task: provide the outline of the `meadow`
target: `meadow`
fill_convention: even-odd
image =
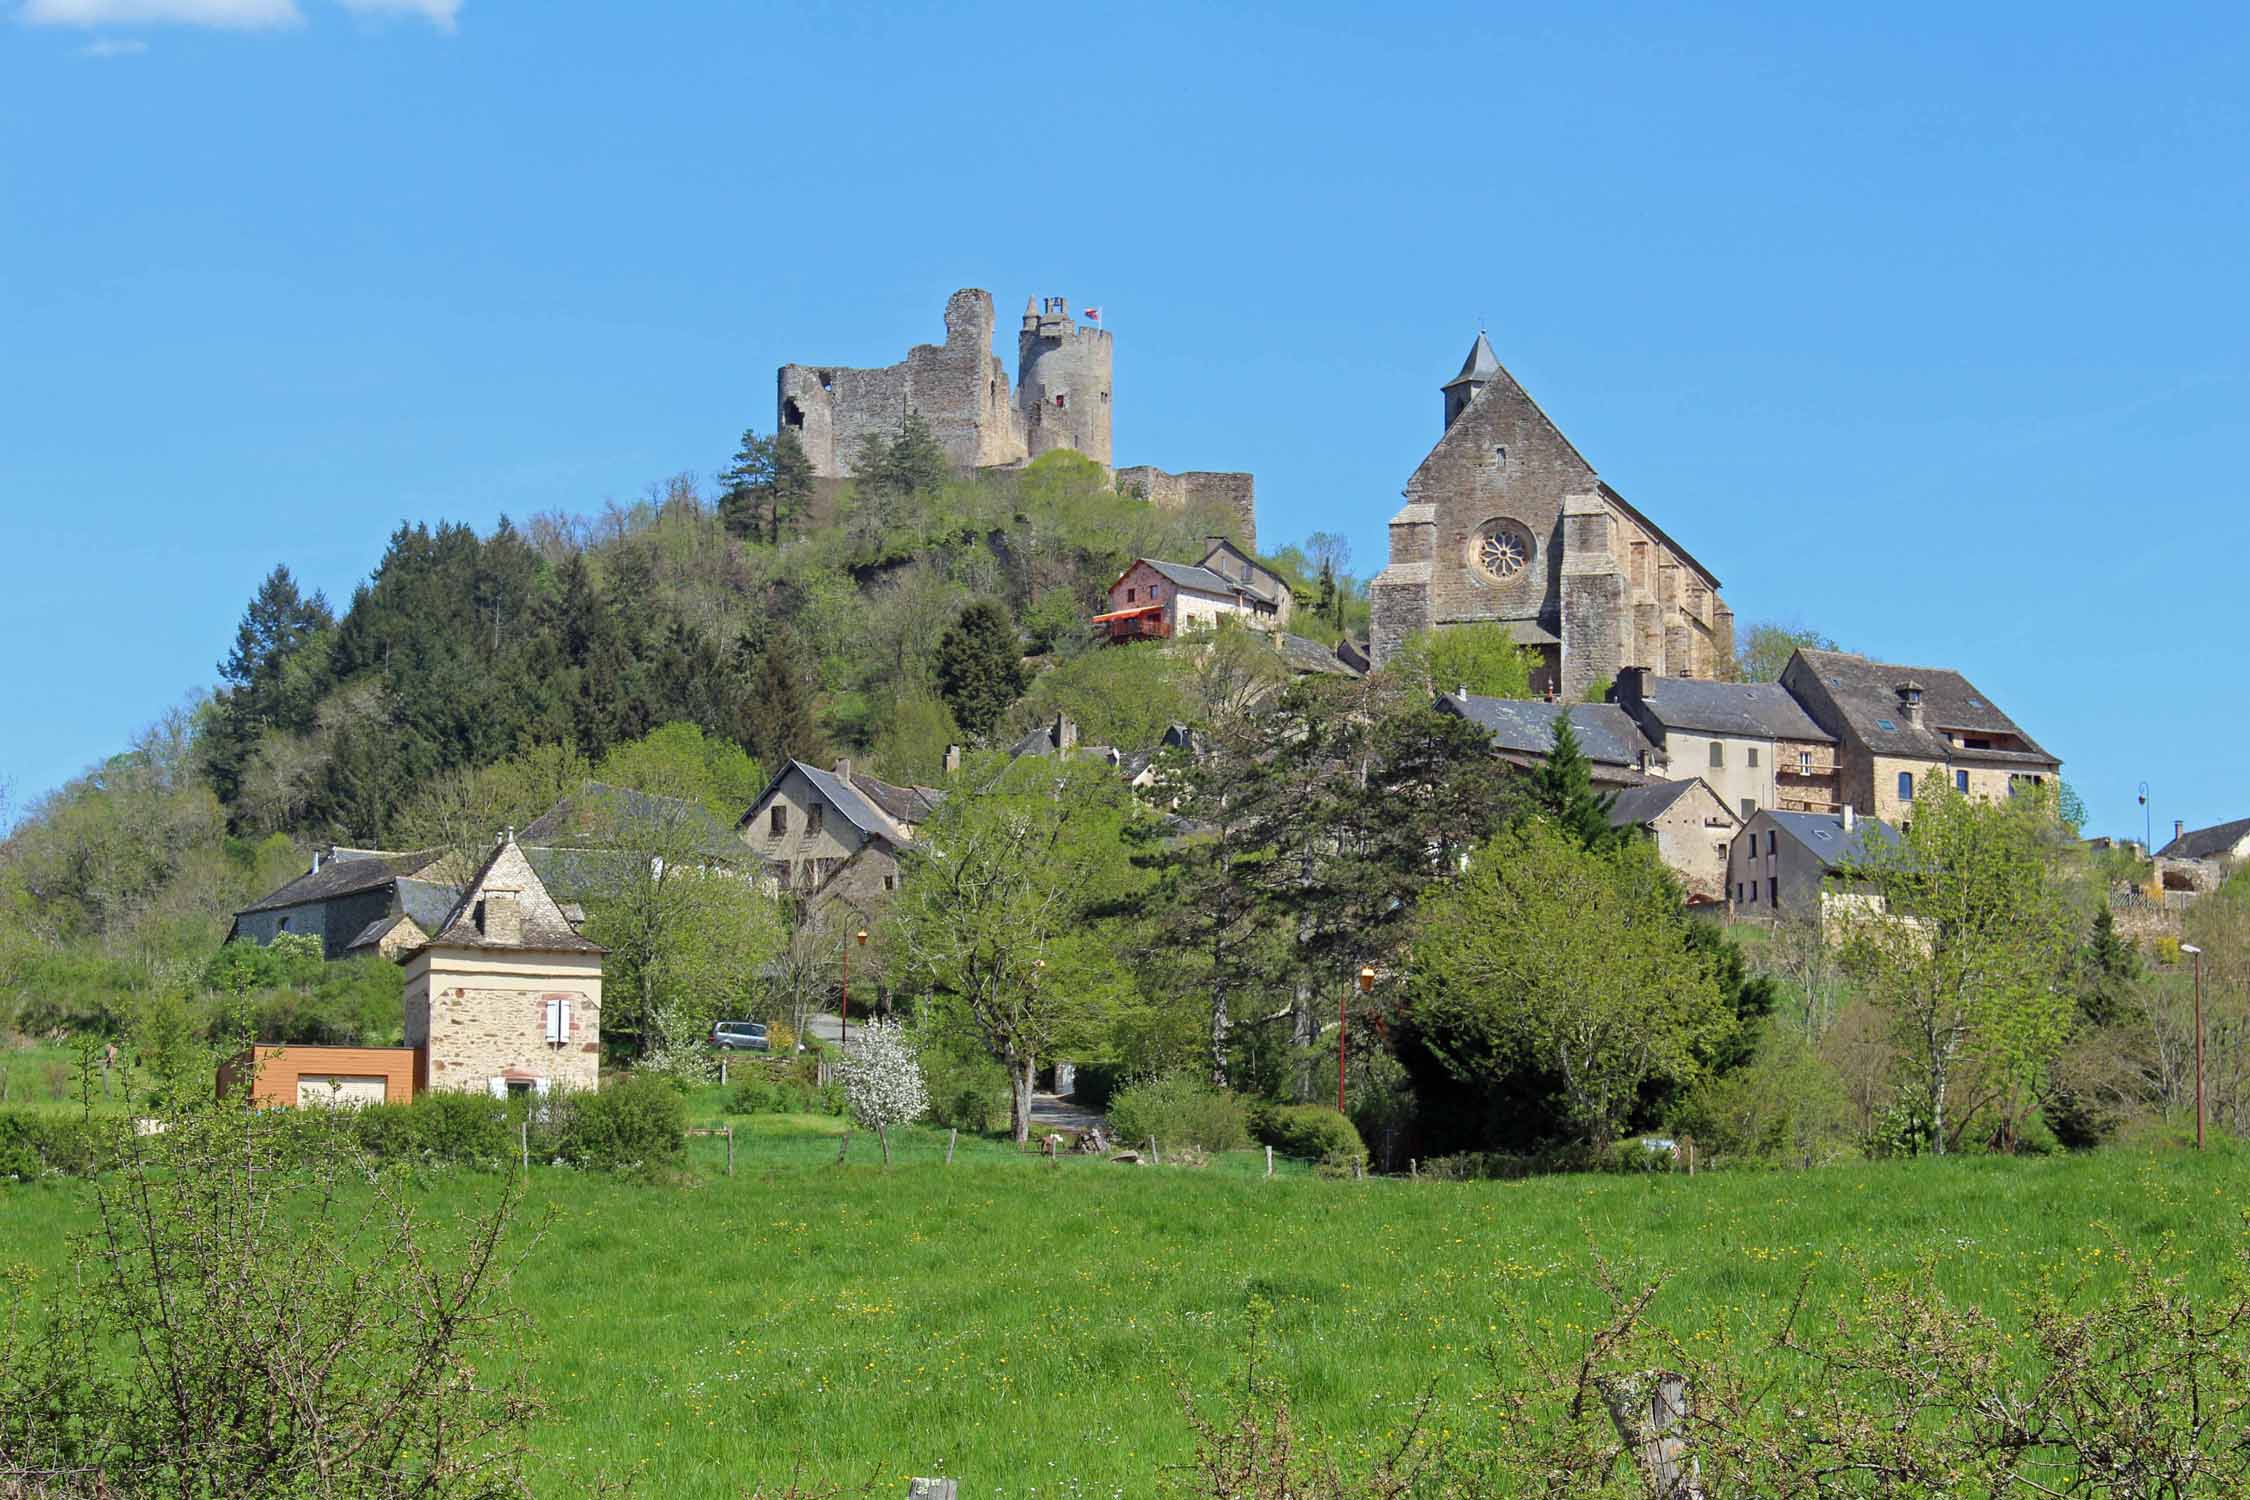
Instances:
[[[1426,1388],[1438,1391],[1441,1423],[1465,1420],[1507,1309],[1573,1353],[1607,1308],[1591,1273],[1602,1255],[1628,1280],[1675,1273],[1651,1311],[1668,1327],[1750,1336],[1776,1319],[1809,1268],[1813,1303],[1853,1295],[1873,1271],[1908,1271],[1967,1301],[1998,1302],[2040,1283],[2114,1276],[2117,1244],[2165,1252],[2194,1279],[2214,1278],[2242,1237],[2243,1159],[2231,1153],[1895,1162],[1790,1173],[1563,1177],[1504,1184],[1334,1180],[1291,1169],[1268,1181],[1254,1152],[1193,1168],[1039,1161],[998,1142],[965,1139],[947,1167],[944,1132],[904,1131],[888,1173],[863,1133],[837,1168],[834,1119],[739,1117],[734,1176],[723,1175],[723,1142],[696,1138],[684,1179],[652,1184],[541,1167],[530,1173],[514,1297],[533,1317],[535,1378],[551,1408],[536,1434],[536,1490],[562,1497],[629,1474],[641,1496],[734,1497],[802,1470],[898,1495],[908,1474],[948,1474],[972,1497],[1144,1495],[1191,1450],[1180,1393],[1214,1394],[1256,1336],[1269,1371],[1292,1389],[1300,1420],[1354,1451],[1378,1448]],[[37,1291],[90,1220],[84,1184],[0,1186],[0,1273]],[[493,1196],[498,1178],[446,1172],[416,1189],[440,1223]]]

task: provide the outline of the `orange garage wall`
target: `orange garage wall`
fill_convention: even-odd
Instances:
[[[416,1094],[417,1048],[355,1048],[303,1045],[259,1045],[222,1069],[219,1082],[222,1093],[234,1088],[253,1065],[257,1071],[252,1102],[263,1107],[296,1107],[300,1079],[306,1075],[381,1076],[385,1081],[384,1101],[388,1103],[406,1103]]]

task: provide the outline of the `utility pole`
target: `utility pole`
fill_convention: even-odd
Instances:
[[[2205,1144],[2204,1045],[2204,1030],[2202,1000],[2202,949],[2194,945],[2182,943],[2181,951],[2192,956],[2194,964],[2194,992],[2196,1149],[2202,1152]]]
[[[841,1004],[841,1045],[848,1045],[849,1007],[849,965],[853,942],[848,941],[843,946]],[[868,938],[867,932],[863,927],[855,935],[856,944],[863,948]]]
[[[1345,1088],[1346,1068],[1346,1039],[1348,1028],[1348,1007],[1350,994],[1348,990],[1339,1005],[1338,1071],[1337,1108],[1340,1114],[1347,1113]],[[1358,991],[1363,1000],[1371,991],[1376,973],[1371,966],[1364,966],[1358,971],[1357,980]]]

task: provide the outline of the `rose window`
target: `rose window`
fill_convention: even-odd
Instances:
[[[1473,556],[1478,567],[1491,578],[1503,581],[1513,580],[1529,565],[1532,555],[1532,545],[1528,534],[1513,523],[1497,521],[1486,524],[1475,539]]]

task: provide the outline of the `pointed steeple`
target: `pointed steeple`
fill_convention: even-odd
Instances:
[[[1442,387],[1444,402],[1444,423],[1448,428],[1486,385],[1502,373],[1501,366],[1484,332],[1481,327],[1459,373]]]
[[[1500,372],[1501,367],[1484,331],[1480,327],[1473,345],[1460,371],[1443,389],[1449,389],[1464,382],[1485,383]]]

